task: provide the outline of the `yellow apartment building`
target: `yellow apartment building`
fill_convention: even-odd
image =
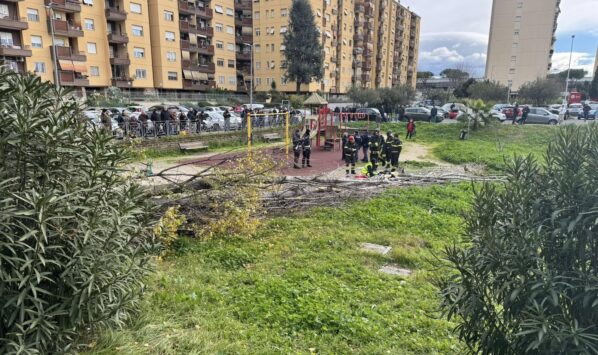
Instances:
[[[51,82],[57,74],[60,85],[74,87],[83,94],[87,90],[99,90],[112,86],[139,92],[164,91],[190,91],[203,92],[214,89],[245,93],[253,86],[256,91],[268,91],[274,84],[279,91],[294,92],[295,84],[285,80],[286,66],[283,39],[287,30],[293,0],[4,0],[0,0],[0,59],[17,71],[30,71]],[[393,0],[310,0],[323,49],[324,75],[321,81],[301,86],[303,92],[319,91],[332,94],[344,94],[354,85],[366,87],[386,87],[415,79],[420,18]],[[253,48],[254,79],[251,76],[251,52]]]

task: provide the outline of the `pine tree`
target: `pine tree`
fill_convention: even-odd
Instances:
[[[316,26],[313,12],[310,3],[306,0],[294,0],[290,15],[289,29],[284,36],[285,55],[287,65],[286,78],[296,83],[296,93],[299,94],[301,84],[308,84],[315,80],[321,80],[323,76],[323,60],[322,47],[319,39],[320,35]]]

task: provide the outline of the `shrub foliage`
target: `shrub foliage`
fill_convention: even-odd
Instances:
[[[457,273],[442,282],[443,308],[449,318],[460,322],[456,329],[461,339],[468,343],[474,353],[491,354],[577,354],[598,353],[598,237],[597,233],[598,213],[598,124],[587,127],[569,127],[558,132],[546,152],[545,166],[541,166],[531,157],[519,157],[509,164],[507,170],[508,181],[503,186],[485,185],[477,192],[468,226],[471,245],[465,248],[449,248],[447,252],[448,260]]]
[[[77,102],[68,98],[68,92],[60,90],[32,75],[19,75],[0,67],[0,353],[54,353],[72,350],[81,331],[90,328],[119,325],[131,315],[143,286],[144,277],[150,269],[150,256],[155,246],[151,232],[151,207],[142,189],[123,174],[120,169],[127,158],[125,150],[112,143],[112,138],[100,130],[92,129],[82,120]]]

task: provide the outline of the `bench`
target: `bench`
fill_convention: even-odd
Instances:
[[[199,150],[208,149],[209,147],[206,143],[201,141],[196,141],[198,142],[179,143],[179,147],[181,151],[192,150]]]
[[[264,141],[268,142],[282,139],[282,136],[278,133],[272,133],[268,134],[264,134],[262,137]]]

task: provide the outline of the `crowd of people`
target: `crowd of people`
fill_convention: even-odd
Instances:
[[[363,156],[362,161],[366,163],[362,171],[363,174],[371,177],[379,173],[395,173],[399,168],[399,159],[402,149],[403,144],[398,134],[388,131],[385,137],[381,135],[379,130],[375,130],[371,136],[367,129],[361,135],[359,131],[355,131],[352,135],[347,132],[344,133],[342,139],[342,157],[345,163],[347,175],[356,175],[356,164],[359,159],[359,153],[361,150]]]

